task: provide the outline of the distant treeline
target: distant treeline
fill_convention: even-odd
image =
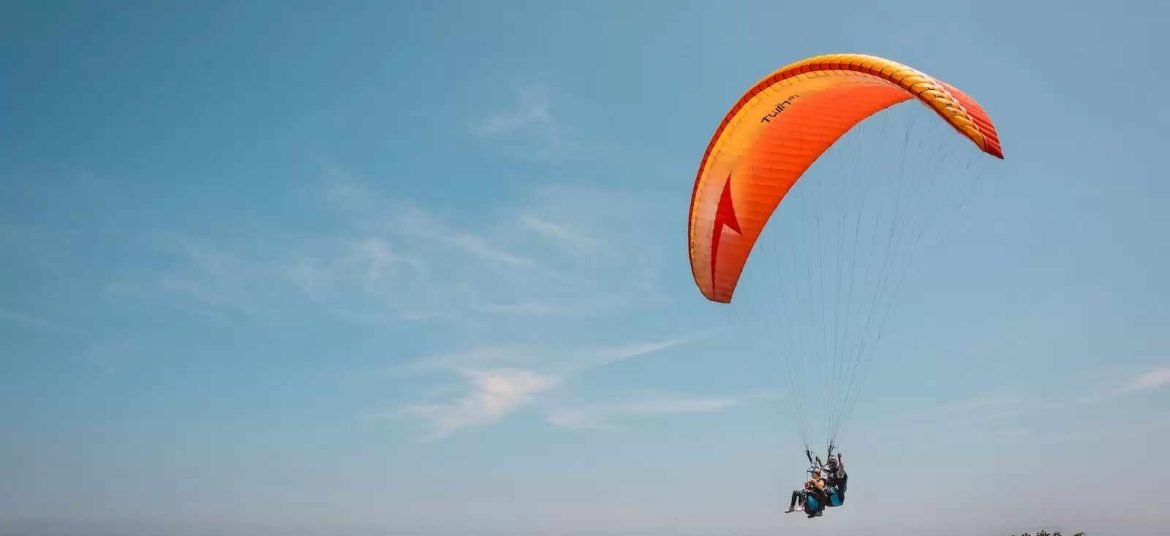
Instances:
[[[1012,536],[1062,536],[1062,532],[1058,531],[1051,533],[1044,530],[1039,531],[1033,534],[1025,532],[1025,533],[1018,535],[1013,534]],[[1075,536],[1087,536],[1085,532],[1078,532],[1072,535]]]

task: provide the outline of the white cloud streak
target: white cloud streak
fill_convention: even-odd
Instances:
[[[402,321],[438,323],[490,332],[494,324],[516,318],[537,319],[612,317],[622,311],[660,307],[666,302],[657,278],[663,261],[656,247],[629,235],[628,229],[644,224],[649,207],[643,198],[619,191],[562,187],[536,190],[533,200],[508,206],[465,223],[407,201],[385,197],[342,171],[330,170],[323,193],[323,208],[338,212],[341,228],[336,234],[265,236],[260,249],[255,243],[211,242],[186,237],[168,242],[168,251],[180,263],[156,277],[156,287],[190,299],[213,312],[217,309],[257,316],[288,311],[288,299],[297,295],[340,320],[365,325],[384,325]]]
[[[495,136],[512,133],[526,129],[536,127],[550,129],[554,128],[554,121],[551,113],[547,92],[541,87],[531,87],[519,93],[517,102],[512,109],[492,115],[476,126],[474,130],[481,135]]]
[[[470,389],[466,395],[448,403],[438,404],[415,404],[406,406],[399,411],[403,414],[423,418],[432,425],[431,439],[442,439],[461,429],[494,423],[528,404],[534,396],[551,389],[559,383],[559,378],[519,369],[491,369],[487,370],[460,370],[460,374],[468,384]]]
[[[602,349],[597,352],[596,365],[606,365],[663,351],[672,347],[691,342],[702,336],[685,337],[643,342]]]
[[[160,276],[156,282],[157,288],[170,293],[181,295],[214,309],[225,309],[246,314],[264,314],[265,308],[258,302],[256,282],[267,277],[264,268],[255,262],[199,240],[183,237],[168,237],[165,246],[175,253],[179,264],[175,269]]]
[[[561,386],[594,368],[663,351],[695,339],[691,337],[670,339],[580,351],[493,346],[474,348],[466,351],[419,359],[409,369],[415,371],[434,369],[447,370],[465,379],[466,393],[448,402],[436,404],[410,404],[398,412],[427,421],[435,438],[444,438],[461,429],[495,423],[506,416],[524,408],[532,398]],[[711,411],[728,407],[739,402],[725,398],[690,399],[674,397],[642,400],[618,406],[587,407],[575,410],[560,410],[549,415],[549,422],[561,426],[588,428],[593,424],[599,425],[609,417],[627,414],[646,415]],[[546,370],[535,370],[535,364],[542,364]]]
[[[547,240],[557,246],[564,249],[577,256],[584,256],[596,252],[600,247],[601,242],[580,232],[561,222],[556,222],[531,214],[526,214],[520,217],[520,225],[530,232]]]
[[[952,420],[966,426],[982,423],[1012,423],[1001,429],[1011,431],[1003,437],[1022,437],[1025,429],[1034,434],[1036,429],[1023,426],[1020,422],[1026,422],[1035,427],[1041,427],[1052,422],[1054,417],[1076,415],[1098,405],[1118,402],[1124,397],[1151,392],[1170,387],[1170,367],[1159,366],[1132,377],[1115,387],[1084,386],[1080,389],[1073,387],[1057,395],[1047,395],[1041,392],[1017,393],[999,391],[961,400],[952,401],[929,407],[909,411],[897,416],[895,420],[942,419]]]
[[[551,424],[562,427],[581,430],[613,430],[617,428],[616,421],[668,415],[713,413],[741,405],[747,399],[735,397],[689,397],[665,394],[617,403],[590,405],[574,408],[566,408],[550,411],[545,418]]]
[[[544,318],[558,316],[575,316],[579,311],[572,308],[534,301],[523,302],[503,304],[486,304],[474,306],[474,310],[491,314],[515,316],[540,317]]]
[[[506,110],[489,115],[482,121],[471,125],[472,133],[491,142],[514,157],[525,159],[550,160],[564,156],[569,145],[565,142],[564,127],[552,111],[553,107],[546,88],[540,84],[519,91],[515,104]]]
[[[536,265],[535,261],[517,256],[496,247],[482,237],[467,233],[461,233],[443,238],[462,251],[489,262],[515,267],[527,267]]]
[[[1115,395],[1129,395],[1157,390],[1165,387],[1170,386],[1170,367],[1163,366],[1151,370],[1137,376],[1115,391]]]

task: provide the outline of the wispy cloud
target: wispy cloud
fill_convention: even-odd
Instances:
[[[586,235],[562,222],[557,222],[532,214],[523,214],[520,219],[520,223],[523,228],[567,250],[576,255],[581,256],[596,252],[600,247],[600,241]]]
[[[956,422],[971,423],[977,421],[995,420],[1018,416],[1031,412],[1041,411],[1054,406],[1034,397],[1015,392],[997,390],[962,399],[938,402],[933,404],[924,402],[913,409],[905,411],[894,417],[897,421],[915,421],[944,419]]]
[[[491,369],[487,370],[463,370],[457,371],[469,385],[470,392],[452,402],[439,404],[415,404],[406,406],[399,411],[403,414],[423,418],[432,425],[432,438],[439,439],[446,437],[458,430],[469,427],[490,424],[523,407],[537,394],[550,390],[558,384],[559,378],[519,369]]]
[[[1141,373],[1135,373],[1132,369],[1123,371],[1115,370],[1102,371],[1094,377],[1105,376],[1106,380],[1095,380],[1096,385],[1088,386],[1080,390],[1081,394],[1072,402],[1079,405],[1091,405],[1114,402],[1133,396],[1153,392],[1170,386],[1170,366],[1162,365],[1157,365]]]
[[[1017,407],[1026,403],[1027,399],[1019,394],[1011,393],[994,393],[982,395],[967,399],[944,403],[931,409],[931,413],[949,415],[958,414]]]
[[[458,351],[422,356],[390,369],[404,373],[439,370],[453,371],[499,367],[515,368],[520,367],[538,368],[548,373],[563,377],[579,375],[596,368],[602,367],[621,361],[646,356],[698,340],[708,334],[701,333],[689,336],[658,339],[621,345],[577,348],[560,346],[504,345],[481,345]]]
[[[1038,447],[1044,445],[1067,445],[1074,442],[1083,443],[1104,442],[1115,443],[1123,438],[1131,441],[1165,429],[1170,428],[1170,419],[1164,416],[1148,417],[1134,417],[1119,418],[1115,415],[1104,419],[1080,420],[1076,427],[1040,421],[1028,427],[1013,426],[997,429],[993,433],[1000,438],[1006,440],[1026,441],[1030,447]]]
[[[553,107],[547,88],[542,85],[535,85],[520,90],[513,105],[502,111],[488,115],[485,119],[472,125],[471,129],[474,134],[497,143],[513,156],[520,158],[544,160],[555,159],[563,156],[568,145],[565,140],[564,128],[553,113]]]
[[[653,354],[689,341],[694,338],[676,338],[614,347],[606,347],[582,350],[570,350],[551,348],[537,349],[520,347],[486,346],[449,354],[425,357],[414,362],[407,370],[447,370],[463,379],[467,392],[448,402],[410,404],[395,413],[421,418],[429,423],[434,437],[442,438],[464,428],[491,424],[524,407],[536,396],[560,387],[592,369],[620,361]],[[600,422],[600,413],[642,412],[646,414],[697,411],[705,407],[726,403],[729,399],[685,399],[675,397],[644,400],[622,406],[561,410],[549,421],[559,425],[564,422]],[[397,369],[398,374],[407,369]]]
[[[464,255],[493,264],[514,268],[540,266],[536,261],[519,254],[500,244],[501,240],[481,231],[500,229],[497,221],[487,221],[475,231],[463,228],[416,204],[405,200],[387,198],[372,190],[354,178],[335,170],[325,190],[324,200],[353,219],[357,226],[412,245],[417,249],[426,250],[431,256],[455,253]],[[446,246],[454,250],[448,252],[436,251],[434,246]]]
[[[572,233],[565,229],[563,225],[551,222],[530,214],[525,214],[520,219],[521,224],[527,229],[547,238],[558,240],[563,240],[575,238]]]
[[[400,321],[435,322],[490,332],[494,326],[518,317],[534,319],[612,317],[620,311],[661,307],[665,302],[657,275],[664,261],[654,245],[628,230],[657,221],[646,215],[656,205],[641,196],[621,191],[575,187],[537,188],[530,199],[508,203],[471,221],[460,221],[460,216],[384,194],[337,168],[328,171],[321,192],[321,209],[337,216],[337,227],[316,234],[268,233],[263,237],[172,237],[163,244],[172,266],[154,276],[154,287],[193,301],[210,312],[225,310],[257,316],[286,310],[289,298],[307,299],[339,320],[366,325],[383,325]]]
[[[547,422],[562,427],[583,430],[613,430],[619,426],[615,423],[632,419],[667,415],[712,413],[743,405],[762,396],[755,395],[700,397],[669,394],[657,394],[623,402],[589,405],[573,408],[564,408],[551,411],[546,415]]]
[[[506,368],[515,368],[538,360],[547,350],[519,345],[482,345],[459,351],[425,356],[410,360],[408,363],[392,366],[387,370],[397,375],[407,375],[423,371],[432,371],[436,370],[455,371],[471,369]]]
[[[1170,367],[1162,366],[1143,373],[1132,379],[1125,384],[1114,391],[1114,395],[1127,395],[1148,392],[1170,386]]]
[[[1103,404],[1119,403],[1123,397],[1150,392],[1170,387],[1170,367],[1158,366],[1120,382],[1114,382],[1112,386],[1090,385],[1070,386],[1056,393],[1040,390],[1032,390],[1026,393],[1017,391],[997,390],[969,398],[951,401],[906,412],[898,416],[898,420],[944,419],[967,426],[978,423],[1000,423],[1003,437],[1023,437],[1025,433],[1036,434],[1036,428],[1051,424],[1056,417],[1080,415],[1093,407]]]
[[[535,301],[525,301],[527,302],[488,304],[473,306],[475,310],[486,313],[502,315],[537,317],[569,316],[577,314],[580,310],[563,306]]]
[[[423,259],[399,252],[389,241],[381,237],[367,236],[336,243],[318,245],[312,252],[304,252],[276,260],[275,268],[280,276],[290,282],[306,296],[314,301],[350,318],[365,318],[388,317],[407,320],[432,318],[440,313],[395,299],[402,293],[400,289],[424,286],[428,281],[428,263]]]
[[[606,365],[662,351],[672,347],[691,342],[705,336],[705,334],[698,334],[693,336],[643,342],[633,344],[602,349],[596,352],[596,361],[592,364],[596,366]]]
[[[226,309],[248,314],[258,314],[264,309],[257,299],[257,281],[265,278],[264,270],[253,261],[201,240],[183,236],[169,236],[164,239],[166,249],[174,254],[175,265],[174,269],[160,276],[156,282],[158,288],[166,292],[181,295],[213,308]]]
[[[524,89],[520,92],[513,108],[491,115],[473,128],[478,134],[494,136],[514,133],[521,130],[532,128],[538,128],[555,132],[555,124],[550,109],[548,94],[544,86],[535,86]]]
[[[459,249],[481,259],[494,263],[517,267],[536,266],[535,261],[517,256],[495,246],[483,237],[468,233],[461,233],[443,238]]]

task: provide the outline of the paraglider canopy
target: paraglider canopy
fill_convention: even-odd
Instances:
[[[784,196],[810,165],[855,124],[894,104],[916,98],[988,154],[1000,158],[1004,157],[994,125],[979,104],[957,88],[905,65],[874,56],[855,54],[834,54],[807,58],[779,69],[754,85],[735,103],[716,130],[701,161],[694,185],[689,218],[689,254],[694,280],[705,297],[715,302],[730,303],[745,263],[763,227]]]

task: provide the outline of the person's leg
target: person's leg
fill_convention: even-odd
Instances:
[[[790,504],[787,511],[790,512],[794,511],[796,505],[799,501],[803,506],[804,496],[804,492],[801,490],[795,490],[792,494]]]

